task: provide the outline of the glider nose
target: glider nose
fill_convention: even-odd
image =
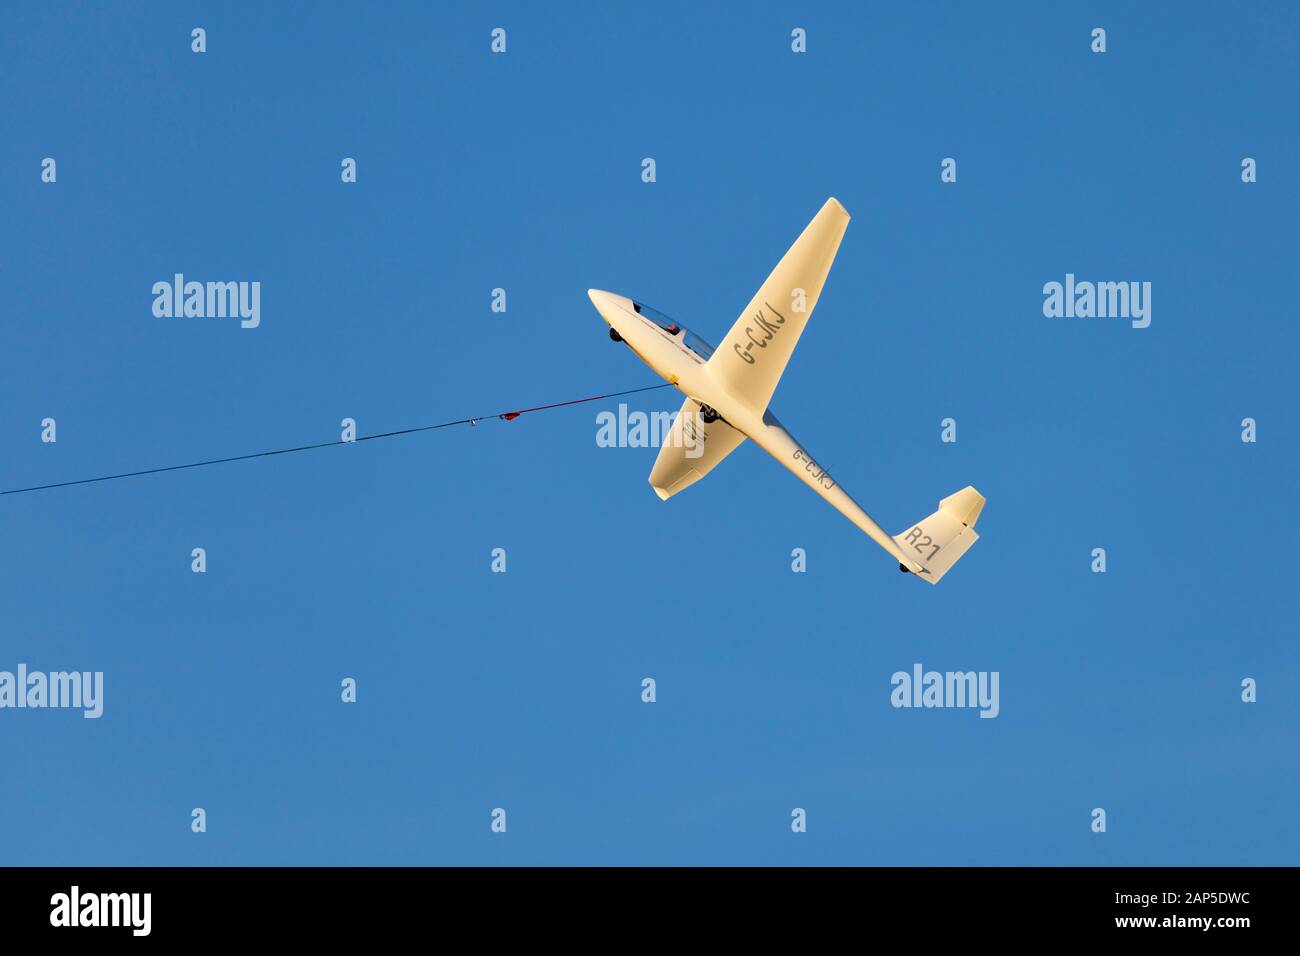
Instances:
[[[588,289],[588,295],[594,305],[606,322],[613,327],[623,311],[630,311],[630,301],[622,296],[596,289]]]
[[[609,293],[598,289],[588,289],[588,295],[593,304],[603,316],[607,308],[611,306],[615,297]]]

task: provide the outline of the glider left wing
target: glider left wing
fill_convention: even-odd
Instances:
[[[720,419],[707,423],[702,419],[700,403],[687,397],[663,443],[648,480],[661,500],[666,500],[702,478],[744,441],[745,435]]]

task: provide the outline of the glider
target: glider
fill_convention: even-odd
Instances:
[[[986,499],[969,486],[941,500],[937,512],[891,537],[780,423],[768,407],[772,395],[815,306],[851,216],[836,199],[830,198],[783,256],[716,350],[700,337],[654,309],[623,296],[593,289],[587,293],[609,327],[610,338],[627,344],[648,366],[687,396],[648,478],[659,498],[666,500],[701,479],[748,437],[769,453],[897,560],[900,569],[935,584],[979,537],[973,529]]]

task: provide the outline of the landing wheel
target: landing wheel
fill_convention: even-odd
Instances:
[[[624,341],[623,338],[616,329],[611,326],[609,330],[609,335],[610,339],[616,342],[620,342]]]
[[[899,567],[900,572],[905,573],[911,573],[907,566],[900,562]]]
[[[701,417],[706,424],[716,422],[721,416],[713,408],[707,405],[701,405]]]

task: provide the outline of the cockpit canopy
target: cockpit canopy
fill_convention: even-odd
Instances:
[[[636,312],[657,325],[671,336],[678,337],[685,348],[707,361],[713,353],[714,348],[697,335],[685,328],[663,313],[642,303],[634,301],[633,306]]]

